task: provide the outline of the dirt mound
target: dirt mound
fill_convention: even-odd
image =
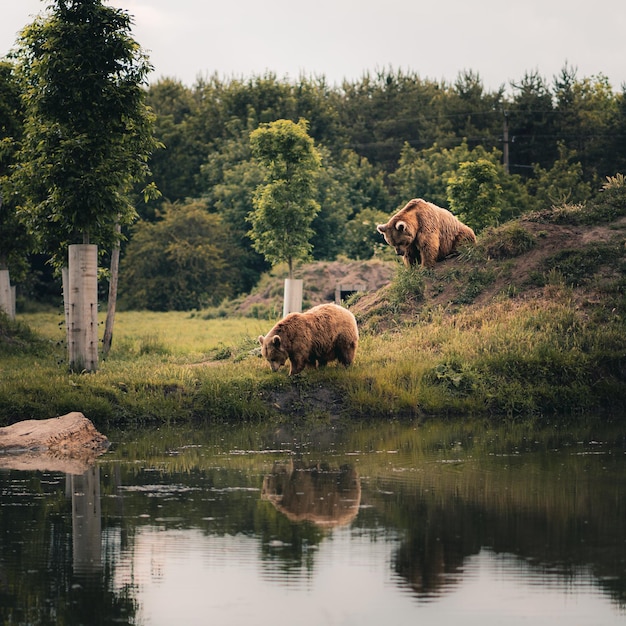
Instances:
[[[392,280],[396,269],[396,263],[377,260],[365,261],[322,261],[300,265],[294,272],[294,278],[303,280],[303,309],[320,304],[335,301],[338,285],[343,288],[341,295],[343,299],[353,291],[375,292]],[[273,314],[281,312],[283,302],[284,280],[287,276],[286,272],[279,270],[273,272],[263,280],[257,288],[237,305],[236,312],[242,315],[252,315],[261,316],[266,313]]]
[[[380,331],[387,327],[386,321],[396,324],[399,319],[418,315],[423,306],[436,307],[452,313],[462,306],[477,307],[486,306],[499,296],[545,298],[545,287],[553,280],[572,288],[572,299],[581,306],[602,300],[612,285],[623,279],[623,265],[626,260],[626,216],[610,223],[591,226],[553,223],[528,216],[479,235],[477,245],[439,263],[431,270],[417,269],[420,273],[419,290],[414,297],[399,296],[391,286],[364,295],[351,307],[361,326],[373,314],[376,318],[376,330]],[[517,250],[507,239],[515,238],[525,244]],[[391,310],[398,313],[390,316],[384,312]]]
[[[572,298],[580,304],[601,301],[607,284],[615,284],[626,261],[626,216],[610,222],[589,225],[573,223],[557,223],[549,210],[543,215],[529,215],[481,233],[476,244],[439,263],[432,269],[417,268],[421,289],[417,297],[398,295],[394,279],[403,266],[399,259],[387,260],[314,262],[300,265],[293,274],[304,282],[303,309],[335,300],[338,286],[348,286],[341,295],[344,300],[355,287],[360,296],[349,305],[364,329],[368,317],[373,314],[377,316],[376,331],[418,314],[424,306],[437,307],[452,314],[461,306],[485,306],[498,297],[544,297],[545,286],[552,281],[561,281],[563,285],[575,287]],[[263,278],[255,291],[236,303],[235,313],[255,317],[278,317],[282,310],[285,270],[281,267]]]

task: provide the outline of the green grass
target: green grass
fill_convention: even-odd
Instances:
[[[602,412],[622,420],[626,414],[626,256],[621,218],[626,215],[626,188],[618,175],[592,203],[555,207],[483,232],[477,245],[462,248],[458,262],[441,271],[399,267],[396,278],[376,293],[368,306],[358,309],[367,294],[356,294],[349,301],[359,320],[361,339],[355,364],[347,369],[333,364],[322,370],[308,370],[294,380],[285,371],[273,374],[260,356],[257,337],[270,329],[278,315],[279,284],[265,277],[259,287],[268,297],[249,317],[234,317],[234,302],[212,310],[190,313],[118,312],[112,349],[95,374],[71,374],[68,369],[62,311],[22,313],[14,323],[0,314],[0,426],[22,419],[49,417],[80,410],[98,425],[165,424],[184,421],[226,423],[307,415],[327,420],[337,415],[386,417],[393,416],[483,416],[500,420],[549,420],[552,416]],[[568,249],[553,250],[534,270],[526,269],[526,253],[543,245],[542,230],[533,235],[525,225],[529,221],[580,226],[604,224],[617,235]],[[526,270],[524,281],[509,284],[506,279],[515,267]],[[447,289],[454,292],[444,304],[436,305],[433,298]],[[100,317],[102,335],[104,313]]]
[[[550,304],[504,299],[481,311],[461,311],[452,316],[436,310],[420,320],[380,333],[363,331],[356,362],[348,369],[332,364],[322,370],[308,370],[292,381],[284,370],[274,374],[260,357],[256,337],[272,325],[246,318],[204,321],[182,313],[147,314],[119,313],[112,351],[95,374],[69,374],[62,331],[54,315],[38,313],[19,317],[42,337],[31,350],[5,348],[0,365],[0,424],[28,418],[46,418],[78,409],[98,424],[125,425],[198,421],[215,423],[269,419],[280,414],[280,398],[289,393],[294,396],[288,407],[326,417],[341,413],[357,416],[481,415],[508,419],[600,410],[623,410],[626,405],[626,389],[618,374],[626,351],[626,336],[623,320],[618,316],[595,323],[570,306],[567,289],[553,290]],[[331,390],[327,407],[318,397],[322,389]]]

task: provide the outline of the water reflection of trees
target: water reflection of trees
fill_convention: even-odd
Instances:
[[[0,621],[4,624],[93,624],[131,621],[136,610],[135,601],[127,594],[117,594],[112,591],[110,567],[105,567],[101,556],[102,536],[100,531],[101,519],[100,477],[98,467],[93,465],[80,475],[39,472],[26,474],[12,470],[3,470],[0,474],[2,489],[2,504],[0,511]]]
[[[610,456],[578,458],[572,454],[555,452],[546,456],[512,456],[504,463],[497,459],[470,459],[457,463],[425,463],[408,483],[379,477],[363,494],[383,516],[385,523],[404,530],[404,539],[392,558],[394,571],[420,597],[438,596],[460,580],[465,559],[486,547],[496,553],[513,554],[520,558],[520,568],[532,564],[536,571],[559,571],[564,578],[575,576],[576,571],[591,570],[598,584],[619,604],[626,605],[626,492],[621,476],[623,460]]]
[[[313,572],[317,551],[312,548],[327,540],[331,528],[342,523],[378,537],[382,532],[401,539],[390,556],[396,582],[421,598],[440,596],[460,582],[466,560],[484,548],[521,557],[526,567],[558,569],[566,577],[582,566],[590,568],[601,586],[618,602],[626,604],[626,492],[623,455],[579,455],[561,452],[494,455],[465,441],[457,452],[446,445],[429,452],[419,431],[396,433],[392,449],[400,451],[397,456],[364,453],[358,457],[359,476],[336,442],[331,453],[313,451],[298,459],[284,454],[222,453],[234,449],[225,443],[211,451],[198,446],[161,453],[138,466],[135,451],[123,451],[124,458],[101,463],[87,475],[67,479],[68,489],[63,488],[61,475],[0,472],[1,484],[16,485],[14,492],[3,490],[0,511],[0,616],[6,623],[95,623],[89,616],[100,615],[103,621],[130,620],[137,609],[132,579],[126,586],[114,586],[116,555],[133,552],[135,536],[143,525],[169,529],[194,528],[212,536],[256,536],[265,573]],[[361,432],[358,445],[348,440],[344,449],[376,450],[375,434]],[[261,447],[256,441],[239,444],[242,451]],[[20,475],[30,482],[24,486],[20,494]],[[22,580],[28,569],[28,585]]]

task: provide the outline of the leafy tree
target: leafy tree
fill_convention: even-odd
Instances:
[[[164,198],[172,202],[190,197],[198,197],[197,174],[200,165],[205,159],[211,140],[198,132],[197,122],[200,118],[200,105],[194,91],[184,86],[181,82],[171,79],[162,79],[150,87],[147,93],[146,101],[155,114],[154,134],[163,145],[165,149],[155,151],[150,158],[150,169],[156,183]],[[153,219],[156,202],[151,204],[142,211],[142,217]]]
[[[238,257],[232,283],[234,294],[248,292],[257,282],[262,273],[267,270],[269,266],[262,255],[253,248],[253,242],[249,236],[250,224],[246,218],[252,209],[255,190],[263,181],[263,172],[261,167],[251,154],[249,133],[243,130],[235,137],[217,142],[217,150],[209,154],[200,174],[201,186],[204,190],[202,196],[207,202],[208,206],[220,216],[224,224],[228,225],[223,237],[230,248],[237,250]]]
[[[17,68],[21,81],[26,119],[18,182],[28,201],[24,207],[32,230],[40,236],[43,246],[58,262],[62,262],[62,253],[69,243],[95,243],[108,248],[117,238],[116,223],[130,224],[137,214],[129,196],[132,185],[148,176],[147,158],[158,145],[152,134],[153,115],[145,104],[144,84],[151,66],[138,45],[130,36],[131,18],[125,11],[103,6],[100,0],[53,0],[49,14],[39,17],[22,31],[16,52]]]
[[[237,262],[237,252],[225,246],[224,233],[226,229],[220,216],[208,213],[206,203],[199,201],[190,201],[184,204],[164,203],[156,222],[140,221],[134,226],[133,235],[121,264],[121,301],[129,308],[163,311],[172,310],[186,310],[219,304],[223,299],[232,296],[230,280]]]
[[[364,208],[355,215],[346,225],[344,239],[344,254],[352,259],[361,260],[366,260],[372,258],[375,254],[377,250],[384,250],[388,247],[385,243],[381,242],[381,238],[376,229],[377,224],[384,223],[390,218],[387,213],[371,208]]]
[[[513,93],[512,101],[506,105],[509,122],[509,150],[510,170],[517,173],[526,178],[531,177],[533,163],[545,166],[555,160],[557,153],[554,138],[556,131],[553,97],[549,86],[541,75],[537,71],[525,73],[521,81],[512,83]]]
[[[0,62],[0,270],[11,269],[13,278],[18,279],[26,269],[25,259],[30,250],[31,242],[25,227],[18,218],[17,213],[18,198],[11,178],[11,168],[15,165],[17,152],[22,132],[22,113],[19,87],[13,72],[13,66],[8,62]]]
[[[480,160],[487,160],[495,164],[499,162],[500,154],[495,151],[489,152],[480,145],[471,150],[465,140],[459,145],[453,148],[443,148],[437,144],[421,151],[417,151],[405,144],[397,170],[390,177],[395,185],[396,193],[401,204],[412,198],[421,197],[438,205],[445,206],[448,200],[447,191],[448,180],[457,173],[462,163]]]
[[[576,153],[566,148],[565,144],[561,142],[559,146],[559,157],[554,163],[550,170],[543,169],[537,164],[534,169],[534,178],[527,185],[534,197],[536,206],[540,208],[546,208],[554,205],[558,206],[567,203],[583,203],[591,196],[591,186],[583,180],[582,164],[576,160]]]
[[[262,125],[250,135],[252,152],[265,169],[265,183],[258,187],[253,200],[254,210],[248,217],[253,227],[250,234],[255,249],[262,254],[272,264],[287,262],[289,270],[289,278],[293,277],[293,260],[307,257],[311,250],[310,239],[313,233],[311,224],[319,210],[319,205],[315,200],[315,177],[321,165],[320,155],[307,131],[307,122],[302,118],[297,124],[288,120],[280,120]]]
[[[564,67],[559,77],[555,78],[555,88],[556,110],[559,114],[558,135],[570,151],[575,151],[581,163],[583,174],[586,180],[597,182],[615,167],[615,161],[623,152],[623,148],[613,151],[612,132],[619,131],[616,125],[619,115],[618,101],[606,76],[599,75],[577,80],[575,69]]]
[[[448,183],[448,198],[451,210],[465,223],[478,232],[491,225],[496,223],[501,213],[502,193],[502,188],[498,181],[499,175],[496,167],[492,162],[485,159],[479,159],[475,161],[461,163],[457,174]]]

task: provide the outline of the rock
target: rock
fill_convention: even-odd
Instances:
[[[81,412],[73,412],[56,418],[41,420],[25,420],[0,429],[0,467],[19,469],[54,469],[72,461],[77,462],[82,467],[91,462],[108,448],[109,442]],[[69,463],[68,467],[73,467],[74,463]],[[77,473],[73,470],[61,470]]]

